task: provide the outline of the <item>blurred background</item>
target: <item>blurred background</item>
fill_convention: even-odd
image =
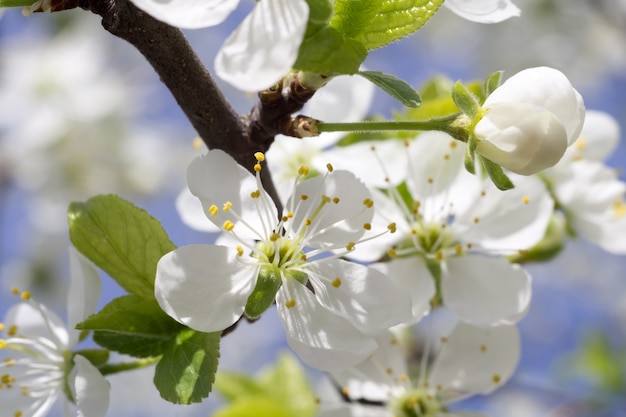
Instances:
[[[176,245],[210,242],[215,236],[194,231],[182,223],[175,209],[175,198],[184,186],[186,165],[201,151],[192,145],[196,134],[154,72],[133,48],[101,29],[99,18],[81,10],[23,17],[18,9],[9,9],[0,18],[0,316],[17,300],[9,293],[12,287],[31,290],[37,299],[64,314],[67,285],[67,205],[72,201],[83,201],[96,194],[116,193],[142,207],[160,220]],[[528,266],[534,280],[534,295],[529,313],[520,325],[523,337],[522,360],[516,376],[493,396],[470,399],[458,407],[487,411],[493,416],[514,417],[626,417],[626,257],[611,255],[584,241],[569,242],[561,256],[549,263]],[[505,78],[526,67],[548,65],[563,71],[582,94],[588,109],[603,110],[616,118],[626,133],[626,0],[515,0],[523,16],[495,25],[481,25],[463,20],[444,8],[419,32],[384,49],[372,51],[365,64],[369,69],[395,74],[417,87],[437,74],[463,80],[480,79],[494,71],[505,70]],[[201,404],[184,407],[166,404],[151,385],[151,369],[111,377],[113,392],[109,416],[208,416],[220,400],[215,395]],[[253,372],[270,363],[286,348],[282,327],[272,309],[253,325],[243,326],[223,340],[220,368]],[[193,46],[211,71],[213,59],[222,42],[254,5],[251,0],[242,0],[238,9],[219,27],[186,32]],[[238,113],[247,113],[255,99],[220,83]],[[401,106],[378,90],[370,113],[389,116]],[[626,181],[626,146],[622,143],[607,163],[620,171],[621,179]],[[113,281],[105,278],[101,306],[122,293]]]

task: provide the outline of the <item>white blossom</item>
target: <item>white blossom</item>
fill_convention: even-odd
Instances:
[[[291,69],[296,60],[299,48],[304,36],[308,21],[309,9],[306,0],[263,0],[258,2],[253,10],[227,39],[219,51],[215,59],[215,68],[218,76],[240,90],[252,92],[263,90],[272,86]]]
[[[221,150],[213,150],[193,161],[188,170],[188,183],[190,191],[199,198],[209,219],[239,243],[233,247],[210,245],[192,245],[181,247],[162,257],[158,264],[155,286],[157,300],[165,312],[180,322],[200,331],[212,332],[222,330],[233,324],[243,315],[255,317],[262,313],[274,299],[290,345],[308,365],[327,370],[350,366],[366,358],[377,346],[370,333],[410,319],[410,306],[408,298],[394,282],[379,271],[337,258],[359,245],[359,240],[370,227],[373,210],[369,191],[353,175],[345,171],[334,171],[330,165],[325,174],[306,180],[297,179],[281,216],[260,182],[262,154],[257,154],[256,178]],[[302,167],[301,175],[306,176],[306,168]]]
[[[570,233],[577,234],[613,253],[626,254],[626,218],[626,203],[624,197],[626,193],[626,183],[620,180],[617,171],[605,165],[604,161],[611,154],[618,144],[620,133],[619,124],[607,113],[589,111],[579,138],[568,150],[562,160],[552,169],[545,172],[544,177],[552,189],[560,211],[564,213]]]
[[[131,0],[136,6],[158,20],[162,21],[176,27],[188,29],[196,29],[218,25],[231,14],[230,13],[239,5],[239,0]]]
[[[25,301],[10,308],[0,326],[5,332],[0,341],[0,352],[5,358],[0,364],[0,395],[3,411],[15,416],[26,417],[44,417],[59,396],[69,394],[65,392],[66,387],[70,389],[72,397],[65,400],[76,403],[78,417],[101,417],[105,415],[109,401],[109,384],[95,367],[85,357],[71,352],[79,341],[79,331],[75,329],[76,324],[83,320],[95,310],[100,292],[100,281],[98,272],[92,264],[71,247],[70,252],[70,266],[71,282],[68,294],[68,322],[66,327],[58,316],[47,308],[31,299],[28,292],[13,291]]]
[[[501,22],[510,18],[520,16],[520,11],[511,0],[445,0],[443,5],[458,15],[468,20],[480,23],[496,23]]]
[[[488,394],[501,386],[511,377],[518,363],[520,354],[520,339],[516,326],[503,326],[484,329],[459,322],[452,332],[441,340],[440,348],[431,366],[425,369],[424,362],[419,366],[419,375],[410,375],[408,367],[396,336],[389,332],[382,334],[378,337],[379,349],[367,360],[355,367],[344,371],[332,372],[333,377],[342,389],[342,394],[354,403],[329,413],[323,412],[322,417],[339,416],[368,417],[394,417],[422,416],[426,417],[481,416],[485,414],[462,411],[449,411],[449,403],[477,394]],[[375,402],[381,405],[359,405],[359,401]]]
[[[564,74],[557,70],[546,67],[538,67],[524,70],[509,78],[488,97],[482,107],[483,113],[473,132],[478,141],[476,151],[488,159],[518,174],[530,175],[552,166],[560,160],[568,146],[577,139],[581,131],[585,115],[585,109],[582,97],[573,87]]]
[[[387,255],[391,261],[378,263],[374,266],[402,283],[412,297],[414,320],[418,319],[429,310],[432,302],[442,303],[460,319],[472,324],[485,326],[516,322],[526,313],[531,295],[530,276],[518,265],[513,265],[500,256],[513,254],[533,246],[543,237],[552,212],[553,202],[542,183],[537,178],[512,176],[516,188],[504,192],[499,190],[488,180],[468,173],[462,168],[463,150],[449,135],[433,132],[421,134],[414,142],[407,142],[406,155],[409,174],[406,180],[408,195],[403,195],[395,188],[373,193],[376,210],[374,224],[395,221],[397,233],[386,235],[362,245],[348,255],[356,259],[367,261],[378,260]]]

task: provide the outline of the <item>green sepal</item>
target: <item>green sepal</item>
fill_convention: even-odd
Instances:
[[[70,204],[68,214],[70,240],[79,251],[107,273],[123,288],[130,293],[139,295],[146,299],[154,299],[154,284],[157,263],[162,256],[176,248],[163,229],[159,221],[143,210],[115,195],[99,195],[83,203],[75,202]]]
[[[470,136],[465,150],[464,163],[465,169],[472,174],[476,174],[475,166],[475,150],[477,146],[477,141],[471,134]]]
[[[73,355],[80,355],[84,357],[93,365],[98,368],[107,363],[110,355],[108,350],[102,349],[84,349],[73,352]]]
[[[352,38],[357,40],[368,50],[376,49],[398,40],[418,30],[430,19],[443,3],[443,0],[335,0],[335,14],[331,20],[331,25]]]
[[[481,107],[479,102],[474,94],[463,84],[459,81],[457,81],[452,89],[452,96],[453,100],[459,109],[471,119],[474,120],[479,116],[481,111]]]
[[[99,312],[90,316],[84,321],[75,327],[80,330],[93,330],[93,340],[100,345],[110,350],[142,358],[160,356],[168,346],[169,342],[176,337],[185,326],[177,322],[162,311],[156,301],[144,299],[137,295],[126,295],[112,300]]]
[[[503,191],[509,190],[514,188],[514,185],[505,173],[501,166],[479,155],[479,160],[485,171],[492,181],[497,188]]]
[[[208,396],[211,391],[218,365],[219,353],[220,332],[208,333],[201,333],[188,328],[180,332],[168,345],[155,369],[154,383],[162,398],[172,403],[179,404],[189,404],[199,402]]]
[[[392,75],[376,71],[359,71],[358,75],[362,76],[380,88],[405,106],[410,107],[419,107],[422,101],[418,92],[405,81],[398,78]]]
[[[367,50],[357,41],[347,38],[335,29],[331,27],[327,26],[320,28],[316,25],[310,24],[310,29],[307,29],[307,33],[300,47],[298,57],[293,66],[295,69],[329,75],[338,74],[353,74],[357,73],[361,64],[365,59],[367,55]]]
[[[282,283],[280,276],[277,276],[275,270],[268,268],[263,268],[259,273],[255,287],[248,299],[244,310],[247,317],[252,319],[257,318],[271,306]]]
[[[487,97],[500,86],[501,77],[502,75],[502,71],[496,71],[498,72],[494,72],[487,77],[485,81],[484,86],[485,96]]]
[[[0,8],[11,7],[21,7],[30,6],[34,4],[37,0],[0,0]]]
[[[435,284],[435,294],[431,300],[431,306],[436,307],[442,305],[444,301],[441,288],[441,283],[443,271],[440,262],[432,258],[428,257],[423,257],[427,268],[431,274]]]
[[[543,238],[539,242],[529,249],[524,250],[514,255],[509,256],[508,260],[513,263],[547,262],[553,259],[561,252],[565,245],[565,239],[567,234],[566,230],[565,221],[561,216],[553,215],[550,220]]]

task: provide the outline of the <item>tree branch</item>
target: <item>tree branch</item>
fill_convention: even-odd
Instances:
[[[278,132],[276,119],[283,121],[295,110],[293,104],[285,108],[284,101],[292,104],[293,100],[274,100],[271,114],[267,116],[263,104],[258,105],[250,115],[241,119],[231,106],[187,41],[181,31],[155,19],[138,9],[129,0],[80,0],[78,5],[83,9],[88,10],[102,17],[102,25],[110,33],[131,43],[147,60],[158,74],[209,149],[220,149],[228,153],[240,164],[252,172],[256,159],[252,156],[256,152],[266,152]],[[270,194],[280,210],[281,205],[268,169],[264,167],[261,174],[265,189]]]

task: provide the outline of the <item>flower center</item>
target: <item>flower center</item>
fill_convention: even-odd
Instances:
[[[291,277],[306,285],[307,279],[306,274],[297,270],[297,268],[305,264],[307,260],[306,255],[303,250],[301,239],[295,240],[274,233],[269,240],[259,242],[256,244],[253,256],[258,258],[264,265],[262,269],[267,272],[272,271],[275,277],[280,280],[281,273],[286,277]]]
[[[419,388],[410,391],[390,402],[389,406],[393,415],[397,417],[434,417],[440,415],[441,412],[445,412],[446,410],[440,400],[423,389]]]

